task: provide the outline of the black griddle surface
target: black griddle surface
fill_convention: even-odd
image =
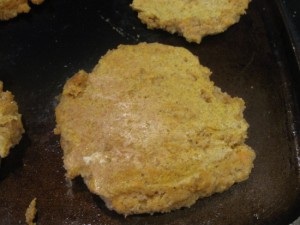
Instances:
[[[6,22],[0,22],[0,78],[4,83],[6,89],[12,91],[19,106],[26,131],[19,145],[14,148],[8,158],[2,160],[0,175],[0,225],[25,224],[25,211],[32,199],[37,196],[38,210],[38,224],[45,225],[61,224],[72,225],[94,224],[107,225],[177,225],[196,224],[215,225],[290,224],[299,214],[300,209],[299,150],[299,106],[297,98],[299,94],[299,69],[283,18],[277,6],[273,1],[261,0],[252,0],[247,15],[242,17],[240,22],[221,34],[204,38],[200,45],[187,43],[183,38],[158,30],[149,30],[137,19],[137,15],[129,8],[130,0],[121,0],[103,1],[97,0],[47,0],[43,5],[33,7],[31,12]],[[229,95],[242,97],[246,103],[245,117],[250,124],[248,143],[256,152],[255,166],[249,180],[235,185],[227,191],[198,201],[191,207],[164,214],[130,216],[126,218],[106,208],[102,200],[89,192],[82,180],[78,178],[71,183],[65,180],[59,137],[53,134],[55,123],[54,111],[59,95],[66,80],[79,70],[84,69],[89,72],[109,49],[115,48],[120,44],[135,44],[141,42],[158,42],[171,45],[185,47],[199,57],[202,64],[210,68],[213,72],[211,79]]]

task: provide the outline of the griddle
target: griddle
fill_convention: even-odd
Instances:
[[[231,27],[224,33],[213,36],[205,37],[200,45],[186,42],[182,37],[158,30],[149,30],[137,18],[137,14],[129,8],[130,0],[46,0],[44,4],[32,7],[32,11],[28,14],[19,16],[11,21],[0,22],[0,78],[4,83],[6,89],[12,91],[19,106],[26,132],[23,136],[22,140],[2,162],[0,173],[0,225],[25,224],[25,211],[32,199],[37,196],[38,212],[37,222],[41,225],[51,225],[55,224],[70,225],[96,224],[105,225],[178,225],[195,224],[212,225],[289,224],[300,215],[300,159],[299,144],[300,110],[299,103],[300,89],[299,57],[296,50],[295,39],[291,35],[294,28],[287,21],[286,10],[282,1],[252,0],[246,15],[242,17],[239,23]],[[58,97],[66,80],[80,69],[90,72],[100,58],[110,49],[116,48],[120,44],[135,44],[140,42],[158,42],[171,45],[185,47],[199,57],[202,64],[210,68],[213,72],[211,79],[224,91],[233,96],[242,97],[246,103],[245,116],[250,125],[247,142],[256,152],[255,168],[247,181],[237,184],[227,191],[198,201],[190,208],[184,208],[167,214],[139,215],[124,217],[106,208],[102,200],[89,192],[80,177],[71,182],[65,179],[59,137],[53,134],[55,123],[54,111]]]

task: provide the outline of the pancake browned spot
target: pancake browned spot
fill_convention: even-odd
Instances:
[[[0,157],[4,158],[8,155],[10,148],[14,147],[17,143],[18,144],[21,138],[24,131],[23,126],[21,120],[21,116],[18,112],[18,108],[17,104],[14,100],[14,97],[11,92],[7,91],[3,92],[3,84],[0,80]]]
[[[187,41],[192,42],[200,43],[202,38],[207,35],[215,34],[223,32],[230,26],[238,22],[242,14],[245,14],[245,10],[247,9],[250,0],[158,0],[133,0],[132,8],[138,12],[138,16],[150,29],[157,28],[163,29],[171,33],[178,33],[186,38]]]
[[[18,14],[23,13],[27,13],[30,11],[29,0],[0,0],[0,20],[8,20],[13,18],[17,16]],[[45,0],[30,0],[31,3],[36,4],[40,4]]]
[[[60,102],[56,109],[57,126],[55,132],[61,135],[61,145],[64,151],[64,165],[67,171],[67,177],[71,179],[77,176],[82,176],[89,189],[104,200],[107,207],[125,215],[143,213],[165,212],[194,204],[196,200],[227,189],[235,183],[246,180],[250,174],[255,156],[254,151],[244,143],[247,136],[248,123],[243,119],[244,101],[239,98],[233,98],[223,92],[210,81],[210,70],[199,63],[198,58],[185,49],[155,43],[151,44],[142,43],[137,45],[128,46],[122,45],[104,55],[90,74],[80,71],[65,83]]]

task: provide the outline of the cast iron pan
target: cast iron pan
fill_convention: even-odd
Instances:
[[[137,15],[129,8],[130,0],[47,0],[40,6],[34,6],[30,14],[22,15],[8,22],[0,22],[0,79],[4,81],[5,88],[13,92],[18,103],[26,131],[20,144],[14,148],[8,158],[2,160],[0,175],[0,225],[25,224],[24,213],[31,200],[37,196],[38,208],[38,224],[45,225],[61,224],[72,225],[90,224],[113,225],[125,224],[136,225],[174,225],[197,224],[213,225],[288,224],[299,216],[300,194],[299,168],[299,106],[296,98],[299,93],[299,68],[280,13],[275,2],[264,0],[252,0],[247,15],[242,17],[240,22],[229,29],[225,33],[205,38],[200,45],[187,43],[183,38],[158,30],[149,30],[137,19]],[[249,180],[233,186],[230,190],[198,201],[191,207],[164,214],[130,216],[125,218],[106,208],[103,201],[89,192],[82,180],[78,178],[71,183],[65,180],[59,137],[52,134],[55,124],[54,111],[59,95],[66,80],[79,70],[84,69],[89,72],[109,49],[115,48],[120,44],[134,44],[139,42],[158,42],[187,48],[200,58],[201,63],[213,71],[212,80],[220,87],[231,95],[242,97],[247,105],[245,116],[250,125],[248,143],[256,152],[255,166]]]

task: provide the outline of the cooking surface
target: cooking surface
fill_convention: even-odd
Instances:
[[[33,198],[37,196],[38,216],[38,224],[64,224],[68,225],[95,224],[107,225],[128,224],[133,225],[170,224],[174,225],[195,224],[287,224],[293,221],[299,214],[300,197],[299,164],[297,160],[299,156],[297,133],[299,129],[299,118],[295,114],[299,109],[293,98],[299,75],[295,60],[290,51],[282,21],[275,5],[266,0],[253,0],[246,16],[242,17],[240,22],[230,28],[225,33],[204,38],[200,45],[187,43],[183,38],[158,30],[148,30],[136,17],[136,13],[130,10],[128,0],[101,1],[97,0],[48,0],[43,5],[34,7],[30,14],[20,16],[8,22],[0,22],[0,80],[3,80],[5,88],[13,92],[22,114],[26,132],[20,144],[14,148],[9,157],[2,160],[0,175],[0,225],[24,224],[26,209]],[[54,110],[59,95],[66,80],[80,69],[91,70],[103,54],[120,44],[130,44],[155,41],[167,44],[186,47],[199,57],[202,64],[210,68],[213,72],[211,79],[220,87],[231,95],[242,97],[246,103],[245,116],[250,125],[248,143],[256,152],[255,167],[248,181],[235,185],[224,193],[200,200],[191,207],[164,214],[130,216],[126,218],[106,209],[103,201],[90,193],[80,178],[70,182],[65,180],[59,137],[52,134],[55,126]]]

